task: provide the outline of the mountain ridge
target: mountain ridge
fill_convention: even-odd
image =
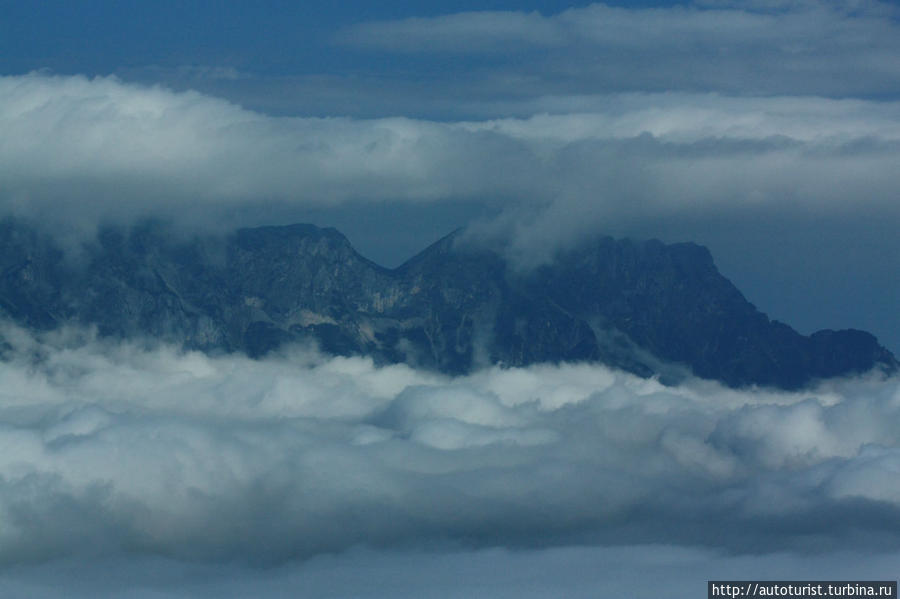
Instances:
[[[11,219],[0,222],[0,314],[22,326],[44,330],[70,323],[96,326],[101,335],[126,338],[145,336],[203,351],[242,351],[257,358],[287,343],[314,341],[327,353],[368,355],[380,363],[404,362],[454,375],[491,365],[521,366],[541,362],[583,361],[602,363],[644,376],[674,377],[679,369],[735,387],[757,385],[797,389],[818,379],[864,372],[876,368],[896,372],[898,361],[868,333],[851,329],[802,335],[758,311],[717,269],[708,248],[691,243],[670,244],[595,236],[556,253],[550,261],[527,269],[513,268],[503,254],[484,245],[461,241],[461,230],[450,233],[394,269],[383,268],[358,253],[339,230],[306,224],[244,228],[223,236],[173,236],[167,224],[149,221],[127,228],[105,227],[83,244],[79,261],[69,260],[51,237],[24,223]]]

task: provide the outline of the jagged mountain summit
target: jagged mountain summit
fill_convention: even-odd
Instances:
[[[166,226],[151,221],[128,229],[104,228],[73,257],[65,254],[48,235],[10,218],[0,224],[0,315],[22,326],[45,331],[68,323],[96,326],[101,336],[149,337],[203,351],[242,351],[256,358],[290,342],[314,341],[326,352],[345,355],[365,354],[382,363],[403,362],[456,375],[492,364],[518,366],[541,362],[580,361],[600,362],[645,376],[686,372],[733,386],[761,385],[794,389],[818,379],[864,372],[876,367],[895,372],[899,363],[872,335],[858,330],[822,331],[807,337],[759,312],[716,268],[708,250],[692,243],[668,244],[596,237],[556,254],[551,262],[529,269],[513,268],[501,253],[478,245],[461,243],[459,234],[450,234],[396,269],[384,269],[358,254],[338,230],[302,225],[242,229],[224,237],[174,237]]]

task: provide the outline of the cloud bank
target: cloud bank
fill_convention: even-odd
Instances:
[[[445,125],[399,119],[356,121],[340,118],[270,118],[211,97],[124,84],[114,78],[52,77],[34,74],[0,80],[0,127],[4,140],[0,150],[4,188],[1,206],[7,210],[40,210],[49,215],[58,210],[91,218],[127,218],[142,214],[223,211],[236,207],[274,202],[319,205],[361,198],[371,201],[390,199],[427,200],[461,194],[468,195],[520,185],[509,179],[497,186],[488,183],[487,158],[494,153],[505,154],[513,165],[518,160],[513,142],[487,134],[474,136]]]
[[[0,165],[0,210],[54,218],[125,219],[154,213],[210,221],[230,212],[276,206],[308,207],[355,202],[441,202],[478,199],[504,212],[537,211],[558,222],[545,230],[618,223],[667,214],[694,216],[714,212],[763,211],[872,212],[894,209],[900,159],[900,103],[782,97],[744,98],[684,94],[616,95],[596,98],[589,111],[518,118],[444,123],[403,118],[375,119],[269,117],[195,92],[179,93],[124,83],[113,78],[56,77],[36,74],[0,78]]]
[[[5,568],[54,559],[113,559],[146,554],[164,559],[269,566],[358,547],[407,551],[428,547],[537,549],[574,544],[597,546],[652,543],[701,546],[714,551],[885,551],[898,549],[900,438],[900,381],[871,378],[834,382],[803,393],[736,391],[698,380],[673,388],[597,366],[571,365],[488,370],[453,380],[399,366],[377,368],[364,358],[327,358],[310,349],[263,361],[179,352],[171,348],[96,340],[89,332],[68,330],[39,338],[7,325],[0,397],[0,564]]]

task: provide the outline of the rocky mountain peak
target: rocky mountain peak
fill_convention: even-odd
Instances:
[[[122,337],[145,336],[204,350],[243,351],[258,357],[287,343],[313,342],[328,353],[369,355],[380,363],[401,362],[457,375],[491,364],[518,366],[539,362],[596,361],[646,376],[661,374],[667,381],[687,372],[734,386],[759,385],[796,389],[817,379],[863,372],[873,368],[897,370],[897,360],[870,335],[860,331],[822,331],[807,337],[759,312],[716,268],[708,249],[693,243],[622,240],[599,235],[555,254],[551,261],[529,269],[513,268],[500,251],[460,242],[460,231],[444,237],[395,270],[384,269],[358,254],[339,231],[303,224],[242,229],[218,238],[169,235],[165,225],[153,222],[129,228],[104,228],[84,248],[83,260],[67,261],[51,238],[20,222],[0,222],[0,313],[26,327],[46,329],[70,323],[96,326],[101,334]]]

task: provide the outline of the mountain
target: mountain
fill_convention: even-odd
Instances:
[[[550,262],[528,269],[513,267],[499,251],[463,240],[459,232],[446,236],[395,270],[384,269],[358,254],[338,230],[304,225],[243,229],[224,236],[184,236],[157,222],[146,222],[128,229],[108,227],[75,250],[63,251],[50,235],[9,218],[0,224],[0,316],[31,329],[46,330],[68,323],[96,326],[100,335],[127,338],[148,337],[206,351],[241,351],[257,358],[287,343],[314,340],[326,353],[370,355],[379,363],[403,362],[456,375],[492,364],[515,366],[541,362],[578,361],[601,362],[645,376],[660,374],[669,379],[688,372],[733,386],[760,385],[794,389],[818,379],[868,371],[875,367],[895,372],[899,362],[869,334],[858,330],[822,331],[806,337],[760,312],[718,271],[708,250],[692,243],[667,244],[596,237],[557,253]]]

